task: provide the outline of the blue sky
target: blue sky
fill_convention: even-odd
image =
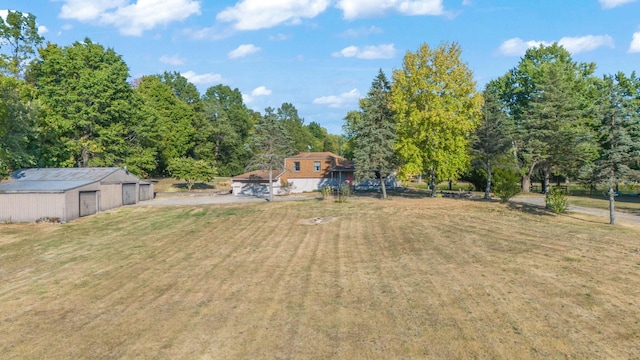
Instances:
[[[365,96],[379,68],[390,78],[392,70],[401,68],[405,51],[415,51],[423,42],[435,47],[443,42],[458,42],[463,50],[462,57],[473,71],[479,90],[487,81],[502,75],[516,64],[528,46],[558,41],[570,51],[575,61],[596,62],[598,75],[639,70],[640,60],[640,0],[217,0],[0,0],[0,8],[33,13],[46,40],[64,46],[88,37],[94,42],[113,48],[129,66],[132,78],[178,70],[203,92],[209,87],[221,83],[241,90],[248,107],[261,112],[268,106],[277,108],[284,102],[292,103],[306,122],[316,121],[333,133],[340,133],[346,111],[357,108],[358,98]]]

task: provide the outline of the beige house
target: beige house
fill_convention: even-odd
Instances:
[[[316,191],[325,186],[337,187],[344,182],[353,183],[354,166],[352,162],[338,155],[328,152],[302,152],[296,155],[286,158],[284,164],[284,171],[273,172],[273,189],[274,195],[281,195],[287,193],[298,193]],[[239,175],[232,178],[233,195],[268,196],[268,171],[258,170]],[[291,185],[286,191],[282,187],[282,183]]]
[[[66,222],[74,219],[121,206],[135,204],[141,201],[153,199],[153,184],[141,180],[123,168],[39,168],[15,170],[8,181],[0,182],[0,222],[29,222],[44,218],[54,219],[61,222]]]

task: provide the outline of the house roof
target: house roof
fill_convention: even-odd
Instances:
[[[257,170],[249,172],[243,174],[232,177],[232,180],[259,181],[268,181],[269,175],[269,170]],[[284,171],[273,171],[273,180],[278,180],[283,173],[284,175]]]
[[[0,183],[0,193],[27,192],[60,192],[73,189],[93,183],[97,182],[122,169],[120,168],[113,167],[109,168],[44,168],[22,169],[17,170],[12,173],[8,181]]]
[[[345,159],[344,158],[331,152],[302,152],[294,156],[289,157],[286,159],[301,159],[320,160],[343,159]]]

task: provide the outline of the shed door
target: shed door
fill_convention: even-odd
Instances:
[[[132,184],[122,184],[123,205],[127,205],[136,204],[136,184],[134,183]]]
[[[80,217],[95,214],[97,213],[97,191],[84,191],[79,193],[80,210],[79,213]]]
[[[150,190],[150,185],[144,184],[140,184],[139,187],[139,200],[142,201],[150,200],[151,199]]]

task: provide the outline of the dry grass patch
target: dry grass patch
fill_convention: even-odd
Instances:
[[[526,208],[510,209],[501,204],[445,199],[354,199],[344,204],[311,200],[298,202],[167,208],[123,208],[63,225],[1,225],[0,232],[12,240],[0,242],[0,352],[4,358],[352,358],[356,359],[389,358],[632,358],[640,352],[640,227],[609,227],[601,219],[529,214]],[[316,227],[305,224],[316,219],[333,219]]]

